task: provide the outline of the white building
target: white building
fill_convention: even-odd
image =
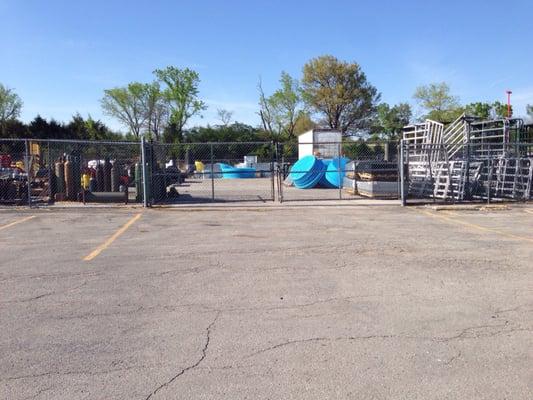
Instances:
[[[342,133],[339,131],[328,129],[313,129],[303,133],[298,136],[298,157],[301,158],[308,155],[314,155],[321,158],[331,158],[338,157],[340,144],[342,140]]]

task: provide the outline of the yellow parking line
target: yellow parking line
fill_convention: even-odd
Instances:
[[[488,228],[483,226],[452,218],[441,215],[435,214],[424,210],[420,210],[423,214],[439,219],[449,222],[466,226],[472,229],[485,232],[494,233],[499,235],[508,237],[515,240],[519,240],[531,242],[533,243],[533,238],[530,238],[516,235],[501,231],[497,229],[492,228]],[[447,215],[459,215],[454,213],[444,211]]]
[[[0,230],[3,230],[15,225],[22,223],[31,219],[35,218],[35,216],[30,216],[23,218],[10,223],[2,226],[0,226]]]
[[[96,257],[104,250],[110,245],[120,236],[132,225],[141,217],[142,213],[139,213],[132,218],[124,225],[119,229],[103,243],[85,257],[82,259],[85,261],[90,261]]]

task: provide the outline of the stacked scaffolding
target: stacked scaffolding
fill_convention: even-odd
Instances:
[[[404,128],[403,139],[403,147],[406,156],[408,179],[408,194],[415,197],[429,197],[438,199],[456,201],[478,199],[503,199],[528,200],[532,198],[533,164],[533,143],[527,132],[521,119],[506,119],[482,120],[464,115],[446,127],[438,122],[427,120],[423,123],[411,125]]]

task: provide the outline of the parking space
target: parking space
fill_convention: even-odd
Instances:
[[[243,399],[304,398],[526,399],[530,397],[532,306],[533,215],[527,207],[478,211],[355,205],[337,206],[267,207],[252,210],[110,209],[0,211],[0,399],[130,399],[220,398]]]

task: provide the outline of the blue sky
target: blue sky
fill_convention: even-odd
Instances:
[[[359,63],[386,102],[412,101],[412,95],[417,85],[446,80],[463,102],[505,100],[505,89],[512,89],[516,114],[525,115],[525,104],[533,104],[533,30],[531,26],[532,0],[421,1],[289,1],[157,1],[108,1],[0,0],[0,82],[14,88],[24,100],[22,119],[29,120],[38,114],[66,121],[75,112],[101,119],[115,128],[120,127],[101,113],[99,102],[104,89],[125,84],[131,81],[151,81],[153,69],[170,65],[197,69],[201,78],[201,96],[209,106],[202,120],[196,119],[191,124],[216,123],[216,108],[232,110],[236,120],[257,125],[257,83],[260,75],[266,92],[275,90],[282,69],[299,78],[304,62],[323,53]]]

